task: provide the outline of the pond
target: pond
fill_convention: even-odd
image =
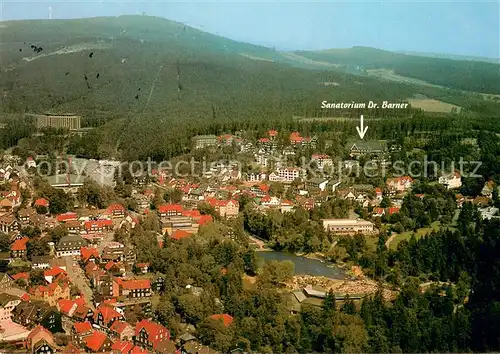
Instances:
[[[306,258],[289,253],[269,251],[260,251],[255,253],[258,258],[264,261],[273,261],[271,260],[280,261],[289,260],[293,262],[295,266],[295,275],[301,275],[322,276],[335,279],[346,279],[345,271],[334,265],[328,265],[318,260]]]

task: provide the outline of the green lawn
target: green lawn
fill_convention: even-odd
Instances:
[[[428,227],[418,229],[415,233],[416,238],[418,239],[427,234],[433,231],[437,231],[440,227],[440,223],[439,221],[435,221]],[[399,242],[410,239],[413,232],[414,231],[408,231],[397,235],[392,241],[389,246],[392,249],[396,249]]]

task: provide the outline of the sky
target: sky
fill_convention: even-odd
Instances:
[[[139,0],[119,1],[114,0],[46,1],[0,0],[0,20],[35,19],[48,19],[51,6],[53,19],[143,14],[158,16],[185,23],[202,30],[236,40],[273,47],[280,50],[315,50],[333,48],[346,48],[358,45],[396,51],[411,51],[433,53],[441,53],[500,58],[500,1],[462,1],[458,0],[438,1],[310,1],[226,1],[220,0],[179,2],[160,0],[143,1]]]

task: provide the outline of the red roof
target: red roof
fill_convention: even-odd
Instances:
[[[86,305],[86,301],[83,295],[81,293],[80,297],[77,298],[73,301],[79,306]]]
[[[161,213],[167,213],[173,211],[181,213],[183,212],[183,208],[181,205],[177,204],[163,204],[158,207],[158,211]]]
[[[137,279],[135,280],[131,280],[123,281],[122,284],[123,289],[131,290],[144,289],[149,289],[151,288],[151,284],[149,279]]]
[[[57,267],[53,267],[44,271],[44,276],[53,276],[53,277],[58,275],[62,273],[64,274],[66,272],[61,268]]]
[[[128,354],[131,351],[134,346],[134,344],[126,341],[122,342],[118,340],[118,341],[114,343],[111,347],[112,350],[117,351],[124,354]]]
[[[147,350],[146,350],[143,348],[136,346],[135,346],[130,353],[131,354],[148,354]]]
[[[26,250],[26,245],[29,240],[29,238],[27,237],[23,237],[23,238],[15,240],[13,244],[11,246],[11,250],[14,251],[22,251]]]
[[[21,300],[25,302],[29,302],[30,300],[30,295],[27,293],[26,293],[21,296],[20,297]]]
[[[116,211],[125,212],[125,210],[124,206],[118,203],[114,203],[110,205],[109,205],[107,209],[108,212],[112,212]]]
[[[86,261],[92,256],[94,256],[96,258],[100,258],[97,248],[93,247],[81,247],[80,250],[81,255],[81,259],[84,261]]]
[[[400,209],[401,208],[395,207],[391,207],[389,208],[388,209],[388,214],[391,215],[395,213],[398,213]]]
[[[18,273],[11,276],[14,281],[19,279],[23,279],[28,280],[30,277],[29,273],[23,272],[19,273]]]
[[[183,210],[182,213],[183,216],[188,216],[194,218],[200,217],[201,215],[201,213],[196,209],[192,210]]]
[[[273,136],[273,137],[278,135],[278,131],[276,130],[269,130],[268,133],[269,136]]]
[[[259,142],[263,143],[267,143],[271,141],[270,140],[269,138],[261,138],[260,137]]]
[[[94,315],[94,319],[97,319],[100,312],[102,314],[104,323],[107,324],[113,319],[120,318],[123,316],[121,314],[111,307],[106,305],[103,305],[99,306]]]
[[[74,327],[76,333],[80,334],[83,333],[87,333],[92,331],[92,326],[90,322],[88,321],[84,321],[86,322],[76,322],[73,327]]]
[[[228,314],[215,314],[210,316],[210,318],[217,320],[222,320],[225,326],[227,327],[231,325],[233,321],[233,317]]]
[[[34,206],[39,206],[48,207],[49,205],[49,203],[47,199],[43,198],[40,198],[36,200],[34,204],[36,205]]]
[[[83,339],[87,347],[88,348],[95,352],[99,350],[101,348],[105,341],[107,337],[103,332],[98,331],[94,331],[90,336],[86,337]]]
[[[103,228],[107,226],[111,226],[113,225],[113,221],[109,219],[106,219],[102,220],[86,221],[84,224],[84,226],[86,230],[89,230],[93,228]]]
[[[59,222],[63,222],[71,220],[76,220],[78,219],[78,215],[76,213],[72,212],[68,212],[66,213],[60,214],[56,216],[56,220]]]
[[[170,236],[170,238],[176,240],[180,240],[180,239],[188,237],[192,235],[193,234],[183,230],[175,230]]]
[[[198,224],[200,225],[204,225],[209,223],[213,221],[213,219],[211,215],[201,215],[198,219]]]
[[[157,345],[158,343],[165,339],[170,339],[170,334],[167,328],[157,323],[147,320],[142,320],[136,324],[135,334],[137,338],[143,328],[144,328],[148,336],[148,341],[153,344],[153,350]]]
[[[65,314],[68,314],[71,310],[75,304],[74,301],[66,299],[59,299],[58,301],[58,305],[59,311]]]

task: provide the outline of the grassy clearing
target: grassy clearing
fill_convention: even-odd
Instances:
[[[451,112],[454,107],[456,108],[458,113],[460,111],[461,107],[434,99],[410,99],[408,100],[412,107],[421,109],[427,112],[434,112],[447,113]]]
[[[437,231],[440,227],[441,226],[439,221],[438,221],[431,223],[430,227],[421,228],[416,231],[415,234],[416,238],[418,239],[433,231]],[[398,244],[402,241],[405,240],[410,240],[412,233],[413,235],[413,231],[408,231],[397,235],[392,241],[389,246],[392,249],[396,249]]]

